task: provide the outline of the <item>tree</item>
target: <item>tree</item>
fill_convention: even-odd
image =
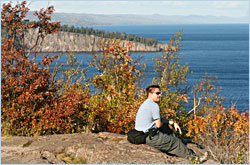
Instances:
[[[175,120],[179,120],[181,124],[182,124],[188,121],[188,118],[185,118],[185,109],[183,105],[183,101],[186,101],[187,88],[185,84],[187,82],[186,78],[190,71],[188,65],[180,65],[180,58],[177,53],[180,51],[181,45],[181,39],[182,33],[179,32],[172,36],[168,44],[166,44],[165,51],[159,56],[155,56],[153,60],[154,62],[154,69],[157,75],[153,80],[153,84],[159,84],[163,93],[162,99],[160,103],[160,107],[162,112],[164,116],[171,118],[175,118]]]
[[[38,28],[38,33],[35,45],[31,49],[36,52],[37,48],[47,34],[58,32],[59,22],[50,22],[51,17],[49,15],[53,13],[54,8],[51,6],[45,10],[41,9],[39,13],[35,11],[35,16],[38,16],[38,21],[34,23],[24,23],[26,15],[29,10],[26,6],[26,2],[24,0],[21,4],[18,3],[13,7],[11,3],[3,4],[1,13],[2,25],[6,30],[8,35],[6,39],[2,38],[1,51],[2,62],[1,69],[1,85],[2,95],[1,99],[2,119],[2,127],[4,131],[8,130],[8,133],[19,135],[29,135],[34,133],[41,129],[37,125],[42,119],[44,110],[50,106],[56,98],[56,93],[58,86],[54,77],[49,71],[49,67],[53,60],[57,58],[57,56],[51,57],[45,57],[39,63],[35,63],[35,55],[33,63],[25,54],[24,35],[27,30],[34,28]]]
[[[141,102],[144,96],[137,93],[141,90],[137,86],[139,78],[142,76],[142,68],[139,67],[139,59],[133,60],[130,56],[128,51],[129,47],[131,47],[130,43],[125,47],[120,46],[118,41],[113,40],[113,41],[104,45],[105,51],[100,54],[93,54],[93,60],[91,66],[96,68],[98,71],[98,73],[92,77],[92,83],[97,90],[92,102],[90,109],[92,113],[89,120],[92,125],[92,127],[99,131],[107,131],[119,133],[125,133],[134,126],[135,116]]]

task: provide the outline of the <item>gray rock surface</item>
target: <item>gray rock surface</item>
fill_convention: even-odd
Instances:
[[[63,164],[67,163],[74,164],[78,163],[97,164],[188,164],[193,163],[188,160],[165,154],[145,144],[137,145],[132,144],[127,141],[127,136],[113,133],[102,132],[97,134],[91,133],[66,134],[32,137],[5,137],[1,138],[1,163],[4,164]],[[197,154],[204,152],[192,144],[188,144],[188,147],[192,148]],[[209,159],[205,164],[215,164],[217,163]]]

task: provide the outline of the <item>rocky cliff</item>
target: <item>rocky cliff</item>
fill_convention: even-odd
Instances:
[[[145,144],[137,145],[132,144],[127,141],[127,136],[124,135],[103,132],[98,134],[90,133],[67,134],[32,137],[9,137],[1,138],[1,163],[4,164],[72,164],[188,164],[193,163],[188,160],[165,154]],[[199,154],[205,151],[198,148],[193,144],[188,144],[188,147],[193,149],[197,153]],[[218,163],[208,159],[204,164],[216,164]]]
[[[58,32],[60,33],[51,34],[47,35],[42,43],[42,44],[38,49],[39,52],[66,52],[70,51],[77,52],[85,52],[100,51],[100,45],[102,45],[102,43],[106,43],[111,40],[99,37],[92,35],[81,34],[77,33],[65,32]],[[147,46],[144,44],[136,42],[131,42],[132,47],[129,51],[158,51],[164,48],[164,44],[159,44],[156,46]],[[25,34],[25,45],[27,45],[28,49],[32,48],[32,47],[36,42],[37,35],[38,33],[38,29],[34,30],[31,30]],[[127,45],[129,41],[121,41],[121,46],[125,46]],[[38,41],[41,42],[41,40]]]

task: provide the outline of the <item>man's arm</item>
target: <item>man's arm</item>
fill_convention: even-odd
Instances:
[[[168,124],[173,125],[174,123],[173,119],[172,121],[171,119],[170,121],[165,118],[162,118],[154,120],[154,122],[157,128],[160,128],[162,125],[162,121],[164,124],[164,122]]]
[[[154,122],[157,128],[160,128],[162,125],[161,119],[157,119],[155,120],[154,121]]]

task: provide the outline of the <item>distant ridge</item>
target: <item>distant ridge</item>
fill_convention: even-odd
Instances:
[[[151,15],[145,15],[123,14],[106,15],[96,14],[90,14],[62,13],[54,13],[52,17],[53,22],[54,21],[60,21],[62,25],[63,24],[79,26],[90,26],[107,25],[130,24],[248,24],[249,22],[249,18],[247,17],[237,17],[239,18],[231,17],[206,16],[193,15],[187,16],[171,15],[171,16],[155,14]],[[29,12],[27,18],[31,21],[35,20],[35,17],[33,15],[33,11]]]

